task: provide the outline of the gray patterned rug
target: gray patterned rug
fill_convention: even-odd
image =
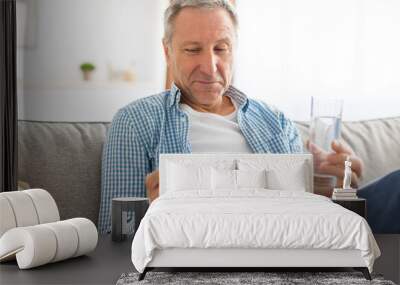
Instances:
[[[142,285],[149,284],[155,284],[159,285],[168,284],[176,285],[191,284],[216,284],[230,285],[237,284],[265,284],[272,285],[282,284],[286,285],[299,284],[326,284],[330,285],[363,284],[396,285],[391,281],[384,280],[382,276],[378,275],[372,275],[373,281],[366,280],[360,272],[148,272],[144,280],[138,281],[139,273],[132,273],[122,274],[116,285],[131,285],[138,284]]]

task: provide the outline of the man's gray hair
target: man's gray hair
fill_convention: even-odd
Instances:
[[[193,8],[203,8],[207,9],[222,8],[226,10],[229,14],[233,22],[235,28],[235,32],[237,33],[238,19],[236,11],[233,5],[227,0],[171,0],[169,6],[166,10],[164,14],[164,40],[166,44],[170,44],[172,40],[173,32],[173,24],[174,20],[180,11],[184,8],[190,7]]]

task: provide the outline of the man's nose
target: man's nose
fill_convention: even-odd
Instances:
[[[200,68],[201,71],[205,74],[212,76],[217,72],[217,61],[218,61],[217,57],[212,50],[204,53],[201,59]]]

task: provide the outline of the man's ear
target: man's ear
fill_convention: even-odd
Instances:
[[[171,57],[170,48],[170,44],[168,44],[165,38],[164,38],[162,42],[163,43],[163,47],[164,53],[168,67],[170,65]]]

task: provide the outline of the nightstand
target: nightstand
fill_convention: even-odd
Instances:
[[[149,199],[141,197],[119,197],[112,199],[112,240],[117,242],[122,241],[135,234],[138,228],[140,223],[146,212],[149,206]]]
[[[345,208],[354,212],[366,219],[367,217],[366,199],[360,198],[355,199],[348,200],[342,199],[332,199],[333,202],[340,205]]]

